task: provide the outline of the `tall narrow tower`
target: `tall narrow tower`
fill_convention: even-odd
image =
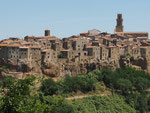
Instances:
[[[50,36],[50,30],[45,30],[45,36]]]
[[[116,22],[117,20],[117,26],[116,24],[115,32],[123,32],[124,31],[123,28],[123,21],[122,14],[118,14],[117,17]]]

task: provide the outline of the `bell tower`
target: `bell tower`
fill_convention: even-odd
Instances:
[[[123,28],[124,30],[123,25],[123,21],[122,14],[118,14],[117,17],[116,22],[117,20],[117,26],[116,24],[115,32],[124,32]]]

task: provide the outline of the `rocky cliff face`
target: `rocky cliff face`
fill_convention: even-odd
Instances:
[[[131,57],[128,57],[124,58],[120,58],[120,67],[128,66],[135,67],[137,69],[142,69],[148,72],[150,72],[150,60],[148,60],[148,58],[139,57],[135,59],[131,59]]]
[[[130,57],[121,57],[118,62],[120,62],[115,64],[110,61],[111,62],[101,62],[93,60],[87,60],[80,62],[70,63],[65,60],[63,62],[59,61],[56,63],[45,62],[41,64],[41,62],[30,61],[22,60],[8,60],[0,59],[0,65],[3,65],[8,67],[8,69],[6,70],[0,70],[0,75],[3,76],[10,75],[14,75],[18,78],[22,78],[29,75],[41,76],[45,75],[51,77],[55,77],[69,75],[67,74],[74,76],[78,74],[85,73],[87,73],[93,70],[97,70],[101,69],[105,67],[109,68],[113,70],[120,67],[126,66],[130,66],[134,67],[138,69],[142,69],[147,71],[150,72],[150,61],[145,58],[142,58],[142,57],[132,60],[131,61]]]
[[[26,76],[31,75],[42,76],[41,65],[40,67],[40,62],[34,62],[30,61],[32,62],[25,60],[14,60],[10,59],[8,60],[0,59],[0,65],[3,66],[7,67],[7,69],[1,68],[0,72],[0,76],[3,76],[10,75],[14,76],[18,78],[22,78]]]
[[[44,63],[41,68],[43,74],[44,74],[51,77],[57,77],[59,74],[59,68],[57,67],[58,66],[51,63]]]

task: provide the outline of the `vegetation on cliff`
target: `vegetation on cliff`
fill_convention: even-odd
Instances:
[[[142,113],[149,112],[150,110],[149,106],[150,104],[149,87],[150,89],[150,74],[144,71],[135,69],[130,67],[125,67],[123,68],[119,68],[114,71],[107,69],[95,70],[87,74],[81,74],[75,77],[67,76],[63,79],[56,82],[49,78],[49,79],[42,80],[41,86],[34,92],[34,88],[37,88],[36,85],[37,78],[33,77],[28,77],[23,80],[15,80],[11,77],[7,76],[0,80],[1,93],[0,104],[0,111],[3,113],[99,113],[103,112],[110,113],[122,112],[129,113],[133,113],[137,112]],[[90,92],[96,92],[97,90],[101,90],[101,85],[99,84],[103,84],[112,91],[112,95],[102,96],[91,96],[81,99],[67,100],[63,95],[74,93],[81,92],[84,94],[88,94]]]

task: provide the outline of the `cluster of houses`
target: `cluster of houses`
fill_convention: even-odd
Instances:
[[[10,59],[17,64],[20,60],[24,60],[30,62],[39,62],[40,66],[50,63],[58,66],[60,71],[59,75],[65,71],[72,74],[73,72],[68,68],[69,66],[73,68],[74,65],[85,64],[83,63],[89,62],[93,62],[97,63],[97,62],[101,64],[106,63],[120,67],[119,63],[120,57],[125,56],[129,56],[134,57],[134,59],[142,57],[148,60],[149,60],[150,52],[150,41],[148,38],[148,32],[124,32],[123,29],[123,22],[122,15],[118,13],[117,22],[117,26],[116,26],[114,34],[111,34],[106,32],[102,32],[98,30],[94,29],[87,32],[81,33],[78,35],[74,35],[70,37],[61,39],[50,35],[50,30],[45,30],[45,36],[38,37],[32,36],[27,36],[23,39],[15,38],[11,38],[0,41],[0,59],[4,59],[6,60]],[[80,68],[75,70],[79,73],[81,72]]]

